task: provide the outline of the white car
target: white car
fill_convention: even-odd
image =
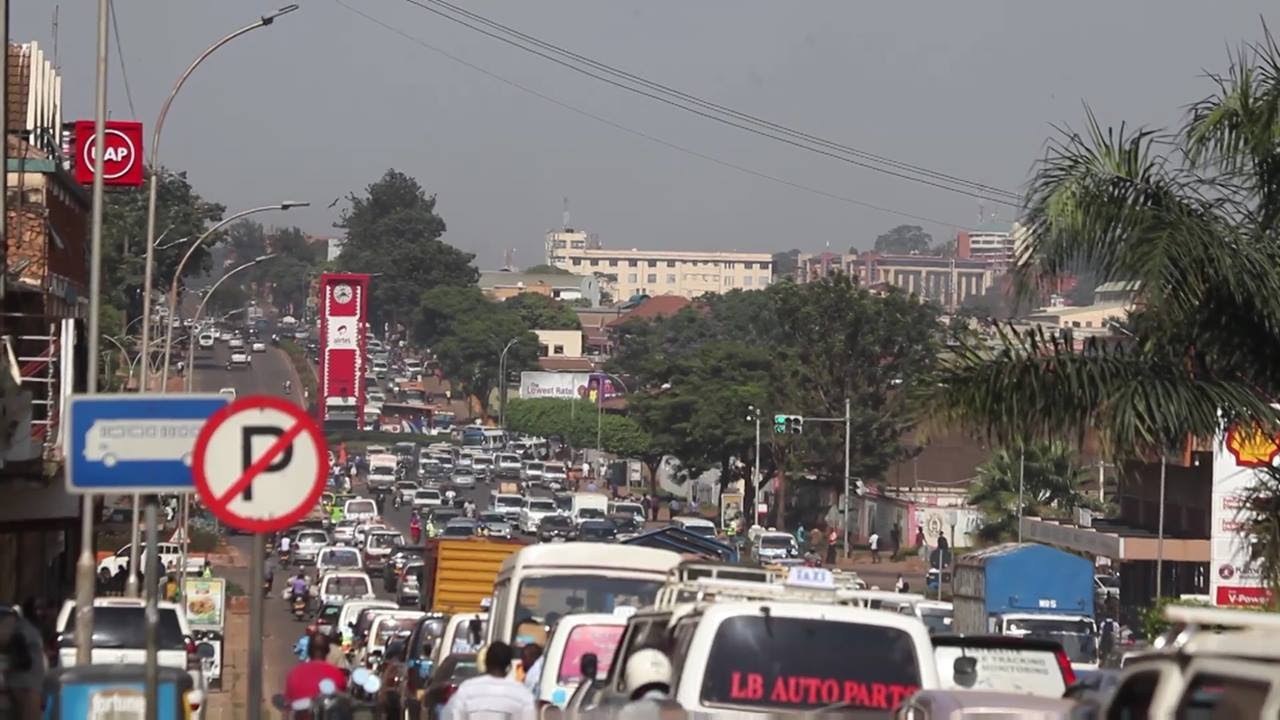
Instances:
[[[91,665],[143,665],[146,659],[145,634],[145,600],[132,598],[109,597],[94,599]],[[201,662],[185,612],[174,602],[158,602],[159,616],[157,662],[159,666],[186,670],[191,677],[193,687],[186,698],[195,712],[193,717],[202,718],[207,688]],[[56,618],[56,631],[60,637],[71,638],[75,631],[75,602],[67,599]],[[59,664],[65,668],[77,666],[77,651],[73,642],[59,643]]]
[[[223,387],[218,392],[219,394],[227,397],[233,402],[237,397],[237,390],[233,387]]]
[[[375,360],[372,364],[372,369],[376,377],[380,380],[386,378],[388,371],[387,362]]]
[[[366,573],[356,571],[329,572],[321,576],[317,584],[317,589],[321,605],[328,604],[339,604],[349,600],[371,600],[376,599],[372,583]]]
[[[473,470],[463,467],[459,467],[452,472],[450,480],[452,484],[458,488],[474,488],[476,485],[476,475]]]
[[[546,463],[543,467],[542,473],[540,478],[544,486],[553,491],[563,489],[567,482],[568,476],[567,471],[564,465],[560,463]]]
[[[198,337],[198,344],[200,348],[205,349],[213,348],[215,343],[215,335],[211,332],[203,332]]]
[[[259,341],[254,341],[251,345],[251,351],[255,353],[266,353],[266,343]]]
[[[402,504],[412,504],[414,493],[420,488],[416,482],[409,480],[396,481],[395,490],[399,499]]]
[[[413,495],[412,504],[415,509],[434,507],[440,507],[443,503],[442,495],[439,489],[433,488],[423,488],[415,491]]]
[[[316,575],[320,576],[332,572],[355,571],[363,569],[363,559],[360,551],[353,547],[339,546],[326,546],[318,550],[316,557]]]
[[[345,501],[343,510],[344,518],[357,521],[373,521],[378,515],[378,511],[376,503],[372,500],[367,498],[353,498]]]
[[[234,336],[229,339],[228,347],[233,350],[238,349],[242,349],[246,346],[243,338],[239,336]]]
[[[234,351],[230,354],[229,362],[232,367],[249,367],[251,361],[249,355],[242,350]]]
[[[366,394],[366,404],[373,404],[382,405],[386,400],[385,394],[380,390],[369,390]]]
[[[553,499],[539,497],[529,497],[524,500],[517,523],[521,531],[528,534],[532,534],[538,531],[539,524],[544,517],[557,514],[557,508]]]
[[[359,521],[352,519],[345,519],[334,526],[332,534],[334,543],[338,543],[353,544],[355,528]]]

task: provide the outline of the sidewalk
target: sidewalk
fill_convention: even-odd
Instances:
[[[249,619],[247,597],[240,599],[229,597],[227,615],[223,638],[222,675],[222,689],[210,691],[206,700],[205,720],[239,720],[247,716],[246,703],[247,692]],[[229,582],[242,579],[248,566],[248,560],[238,548],[228,545],[224,553],[209,554],[216,576],[224,578]],[[245,591],[250,592],[257,588],[246,587]]]

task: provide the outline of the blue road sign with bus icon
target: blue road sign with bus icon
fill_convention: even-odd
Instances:
[[[195,440],[208,417],[229,403],[229,397],[219,394],[99,394],[74,396],[70,399],[66,421],[66,478],[68,491],[73,493],[192,492],[194,487],[191,465]]]

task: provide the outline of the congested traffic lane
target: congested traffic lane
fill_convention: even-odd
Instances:
[[[288,398],[293,402],[300,404],[299,389],[296,388],[297,380],[288,356],[281,350],[267,343],[266,352],[250,353],[250,367],[226,369],[230,351],[225,341],[216,341],[213,349],[196,348],[194,360],[195,368],[193,387],[196,392],[216,392],[223,388],[234,387],[238,396],[257,394],[283,396],[283,384],[287,381],[294,382],[295,389]],[[246,339],[246,351],[250,343]]]

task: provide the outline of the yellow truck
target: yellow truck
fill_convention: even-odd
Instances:
[[[492,596],[494,583],[504,560],[525,546],[520,541],[474,537],[457,539],[428,539],[423,552],[424,563],[421,602],[423,610],[443,613],[476,612],[482,609],[482,599]]]

